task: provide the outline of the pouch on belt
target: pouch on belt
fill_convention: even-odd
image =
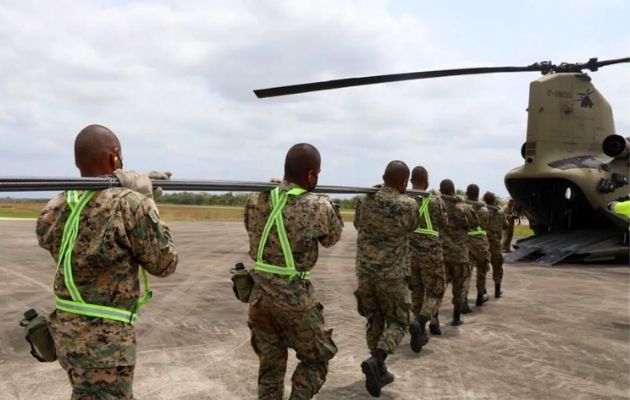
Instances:
[[[232,275],[231,279],[233,283],[233,290],[235,295],[237,299],[244,303],[248,303],[254,284],[254,282],[249,272],[242,263],[237,263],[234,268],[230,271]]]
[[[40,362],[51,362],[57,360],[55,345],[48,326],[48,321],[45,317],[38,315],[37,311],[33,309],[29,309],[24,314],[24,319],[19,323],[25,330],[25,339],[29,342],[31,349],[30,354]]]

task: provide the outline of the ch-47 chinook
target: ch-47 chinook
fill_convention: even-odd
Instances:
[[[629,254],[628,239],[629,218],[609,212],[607,208],[608,203],[629,194],[630,157],[630,139],[616,134],[611,106],[593,84],[590,76],[584,70],[596,71],[603,66],[630,62],[630,57],[603,61],[592,58],[586,63],[564,63],[556,65],[549,62],[542,62],[522,67],[488,67],[442,70],[342,79],[255,90],[256,97],[262,98],[389,82],[477,74],[538,71],[542,73],[541,77],[530,83],[526,140],[521,149],[524,164],[510,171],[505,176],[506,189],[524,211],[535,231],[535,236],[519,241],[517,250],[507,258],[512,261],[526,258],[535,258],[537,264],[550,265],[565,260],[599,261],[626,260]]]

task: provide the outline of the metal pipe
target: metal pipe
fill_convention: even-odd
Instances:
[[[0,177],[0,192],[24,192],[47,191],[82,190],[101,190],[120,186],[120,182],[115,177],[93,177],[87,178],[67,177]],[[267,191],[275,188],[277,184],[268,182],[213,180],[152,180],[154,187],[160,187],[166,191],[190,191],[253,192]],[[329,194],[361,194],[374,193],[379,189],[371,187],[334,186],[323,185],[316,188],[313,192]],[[427,193],[409,189],[406,193],[412,195],[417,195]]]

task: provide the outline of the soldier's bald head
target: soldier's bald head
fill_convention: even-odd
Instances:
[[[411,176],[411,182],[415,189],[425,190],[428,186],[428,171],[424,167],[420,166],[416,166],[412,171]]]
[[[410,171],[407,165],[403,161],[395,160],[388,163],[383,176],[383,180],[385,185],[396,189],[400,192],[404,192],[408,182]]]
[[[445,195],[454,195],[455,193],[454,183],[449,179],[445,179],[440,182],[440,192]]]
[[[488,191],[488,192],[485,193],[483,197],[484,202],[489,205],[495,205],[496,203],[496,197],[494,193]]]
[[[480,190],[477,184],[471,184],[467,186],[466,194],[468,199],[470,200],[477,201],[479,198],[479,192]]]
[[[75,163],[81,172],[82,176],[90,176],[109,175],[116,169],[122,167],[122,152],[120,143],[116,135],[109,129],[100,125],[89,125],[80,131],[76,138],[74,143]]]
[[[321,157],[319,152],[313,145],[305,143],[300,143],[291,147],[287,153],[285,160],[284,173],[284,179],[290,182],[297,184],[304,189],[311,190],[315,188],[320,170],[321,164]]]

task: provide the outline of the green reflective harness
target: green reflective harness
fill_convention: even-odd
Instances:
[[[280,192],[279,188],[275,188],[270,193],[272,210],[264,228],[258,248],[256,263],[254,267],[256,270],[287,277],[290,279],[297,277],[301,279],[306,280],[310,278],[310,272],[296,270],[291,247],[284,224],[282,212],[288,200],[289,196],[299,196],[307,191],[299,187],[291,189],[287,192]],[[263,261],[263,254],[270,232],[274,225],[275,225],[280,242],[285,262],[285,266],[279,266],[268,264]]]
[[[488,233],[479,226],[474,230],[469,232],[468,231],[468,236],[486,236],[487,234]]]
[[[468,236],[474,237],[475,236],[487,236],[487,232],[480,227],[482,226],[478,226],[473,230],[468,232]],[[469,205],[469,207],[473,208],[473,207]]]
[[[87,303],[83,299],[74,282],[71,262],[73,249],[78,233],[80,216],[84,208],[93,197],[95,192],[87,191],[80,197],[77,191],[67,191],[67,203],[71,211],[65,224],[57,264],[57,273],[63,264],[64,282],[73,300],[66,300],[56,296],[56,308],[61,311],[93,317],[109,319],[130,324],[135,324],[140,308],[149,303],[152,296],[146,271],[140,267],[143,279],[144,295],[138,301],[134,311]]]
[[[425,228],[418,227],[415,231],[415,233],[432,236],[439,237],[439,232],[433,229],[433,225],[432,224],[429,212],[429,204],[432,198],[432,194],[430,194],[422,199],[422,202],[419,208],[420,219],[424,219],[425,224]]]

